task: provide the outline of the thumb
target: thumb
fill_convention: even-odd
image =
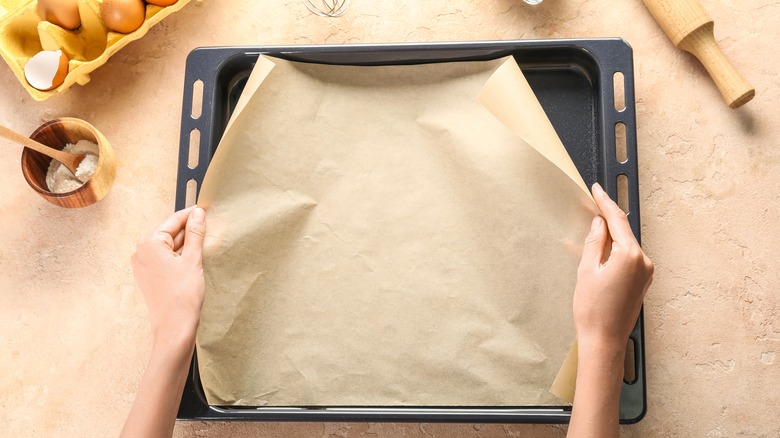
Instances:
[[[186,223],[184,243],[182,249],[182,255],[189,257],[196,257],[199,259],[202,257],[203,243],[205,236],[206,227],[205,220],[205,212],[202,208],[196,207],[191,213]]]
[[[585,241],[580,267],[594,267],[601,263],[607,241],[608,235],[604,219],[600,216],[595,216],[592,222],[591,229]]]

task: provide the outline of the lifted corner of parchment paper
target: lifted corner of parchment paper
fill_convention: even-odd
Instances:
[[[595,209],[588,191],[513,59],[479,62],[370,67],[305,64],[260,57],[209,168],[198,200],[208,214],[204,268],[207,290],[197,341],[199,371],[208,404],[262,406],[536,406],[561,404],[548,390],[574,336],[571,302],[582,245]]]

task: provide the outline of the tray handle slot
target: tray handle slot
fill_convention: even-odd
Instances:
[[[199,129],[195,128],[190,131],[189,139],[188,152],[187,164],[190,169],[194,169],[198,167],[200,150],[201,137]]]
[[[627,344],[625,357],[624,362],[624,377],[623,379],[624,383],[631,385],[636,383],[638,379],[637,372],[636,373],[637,365],[637,356],[635,350],[635,342],[633,338],[629,337]]]
[[[193,119],[199,119],[202,113],[203,105],[203,90],[204,84],[202,80],[199,79],[194,82],[192,86],[191,115]]]
[[[623,122],[619,122],[615,124],[615,140],[616,152],[615,156],[616,160],[620,163],[626,163],[628,158],[627,154],[626,133],[626,127]]]
[[[629,190],[629,183],[627,175],[623,174],[619,174],[616,179],[617,191],[617,204],[626,214],[630,213]]]
[[[187,180],[186,189],[185,208],[192,206],[196,204],[198,189],[198,182],[194,178]]]
[[[626,109],[625,96],[625,79],[624,74],[620,71],[616,71],[613,75],[613,86],[614,106],[616,111],[621,112]]]

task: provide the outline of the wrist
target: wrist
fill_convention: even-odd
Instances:
[[[183,328],[178,327],[168,330],[159,330],[154,333],[153,338],[153,349],[165,350],[174,353],[189,355],[194,349],[197,327],[191,327]]]
[[[626,354],[626,341],[601,337],[595,337],[577,336],[579,364],[581,369],[591,369],[606,373],[623,378],[624,366],[624,362]]]
[[[618,423],[620,398],[624,373],[625,342],[617,342],[600,337],[578,336],[577,342],[578,348],[578,362],[575,393],[569,435],[580,436],[619,437]]]
[[[577,332],[577,342],[579,346],[580,354],[591,354],[603,356],[620,355],[624,355],[627,347],[628,339],[620,336],[612,336],[600,334]]]

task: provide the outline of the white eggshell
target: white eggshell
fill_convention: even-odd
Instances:
[[[60,49],[55,51],[42,51],[30,58],[24,68],[25,77],[30,85],[39,90],[45,91],[53,89],[62,84],[68,71],[68,63],[67,59]]]

